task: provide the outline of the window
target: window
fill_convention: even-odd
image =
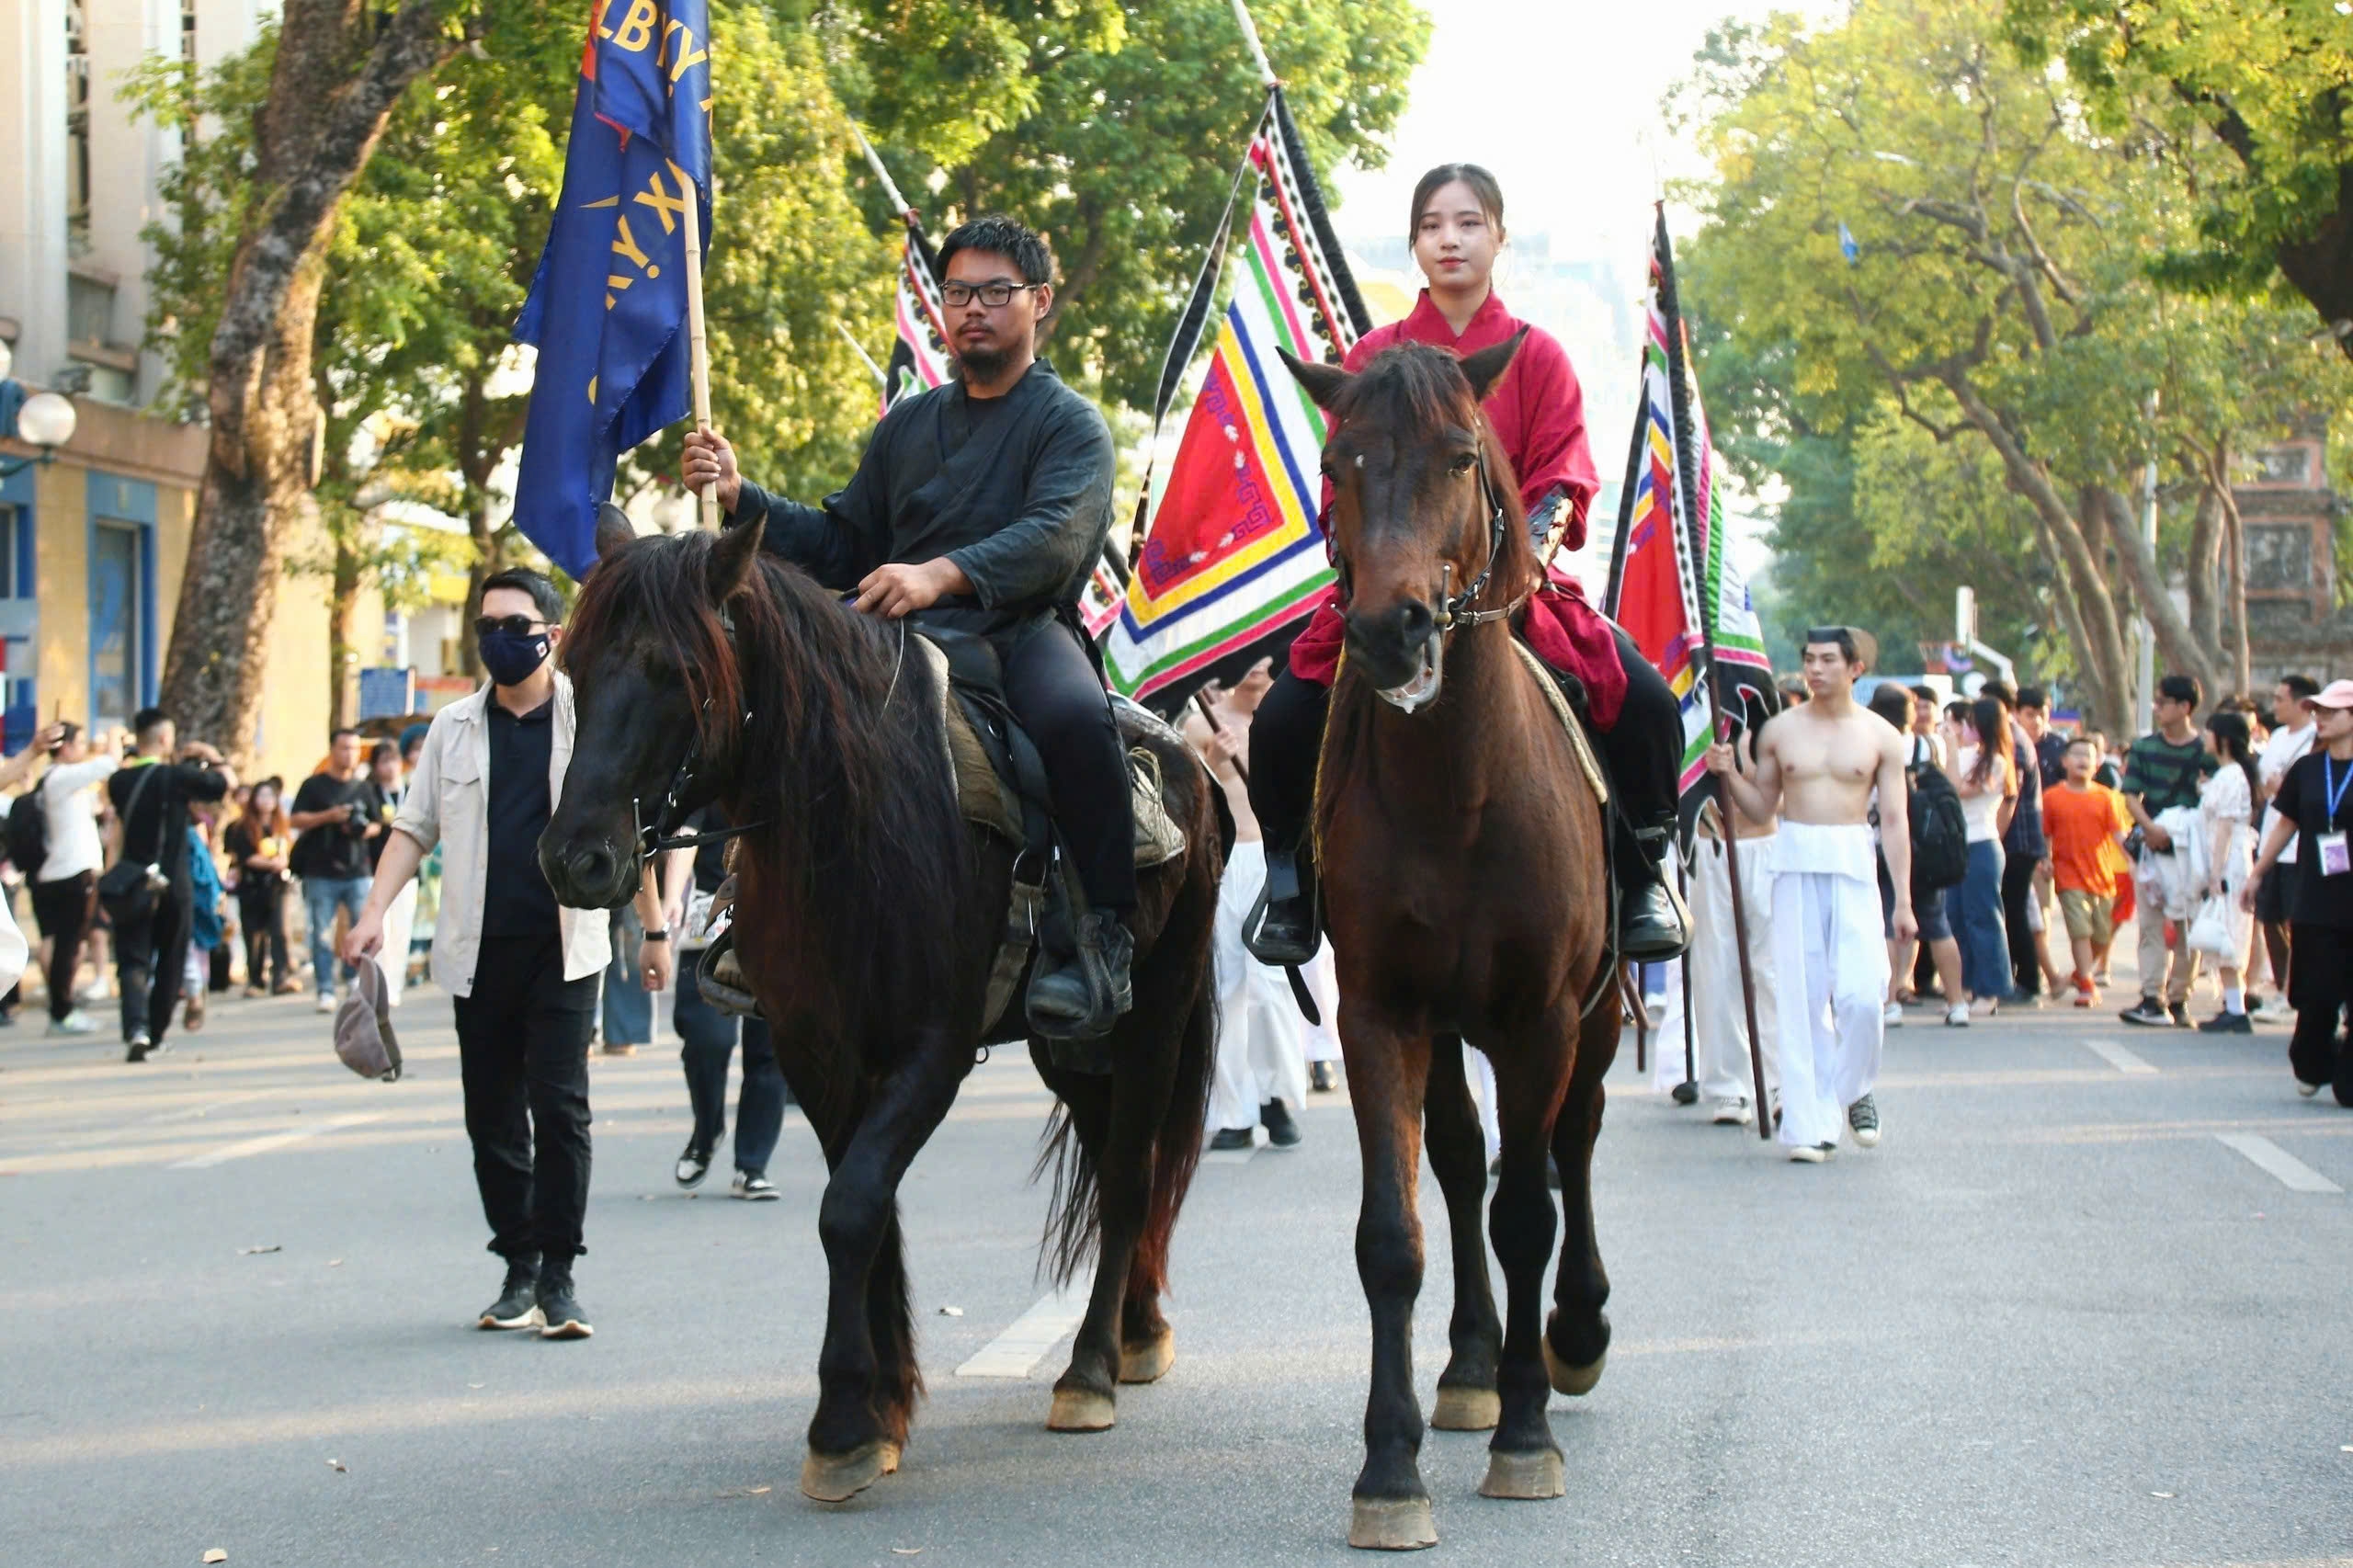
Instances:
[[[129,723],[141,706],[144,651],[141,644],[143,603],[141,529],[135,526],[100,520],[92,528],[90,573],[91,716],[94,731]]]
[[[192,70],[197,63],[196,42],[197,17],[196,13],[197,0],[181,0],[180,33],[181,59]]]
[[[87,0],[66,0],[67,57],[66,61],[67,206],[69,248],[75,253],[85,251],[89,243],[91,183],[90,151],[90,63],[87,30]]]
[[[17,508],[9,505],[0,504],[0,600],[17,597]],[[26,584],[26,590],[29,594],[31,585]]]
[[[67,312],[69,342],[111,345],[117,288],[112,282],[76,272],[68,274]]]

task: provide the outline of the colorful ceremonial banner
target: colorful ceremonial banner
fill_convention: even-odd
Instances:
[[[894,310],[895,340],[886,369],[883,407],[885,412],[904,395],[943,385],[951,374],[943,311],[931,255],[910,222],[910,230],[903,250]]]
[[[1215,335],[1215,349],[1133,562],[1124,604],[1104,651],[1113,687],[1140,699],[1203,672],[1217,660],[1309,614],[1332,577],[1318,518],[1324,418],[1276,358],[1279,347],[1303,360],[1337,361],[1370,324],[1323,212],[1322,199],[1277,88],[1249,147],[1235,189],[1248,203],[1232,205],[1163,371],[1163,413],[1198,343],[1221,272],[1228,228],[1246,211],[1241,266]]]
[[[706,0],[597,0],[583,55],[562,192],[545,250],[514,335],[540,348],[519,463],[514,514],[517,526],[562,569],[578,579],[593,565],[595,520],[611,491],[619,455],[691,412],[684,216],[692,199],[705,240],[711,233],[709,40]]]
[[[1696,377],[1690,378],[1689,403],[1699,457],[1698,505],[1693,514],[1701,523],[1693,556],[1701,567],[1702,585],[1698,601],[1711,618],[1709,627],[1716,662],[1722,665],[1742,665],[1770,672],[1771,665],[1765,647],[1761,621],[1755,609],[1743,574],[1728,555],[1729,536],[1722,488],[1718,482],[1719,454],[1714,450]]]

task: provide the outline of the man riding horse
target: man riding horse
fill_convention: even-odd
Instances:
[[[848,485],[813,507],[770,494],[739,475],[732,448],[717,432],[687,437],[684,479],[697,492],[714,483],[730,525],[765,519],[764,546],[806,569],[824,585],[855,595],[858,610],[984,636],[1001,657],[1006,701],[1035,744],[1087,908],[1076,923],[1076,953],[1040,971],[1029,991],[1029,1017],[1040,1032],[1072,1039],[1102,1035],[1131,1007],[1131,914],[1138,898],[1125,750],[1075,617],[1075,605],[1108,536],[1115,467],[1114,443],[1102,415],[1035,353],[1036,326],[1052,310],[1052,258],[1043,238],[1008,217],[986,216],[959,226],[938,251],[956,381],[904,398],[886,413]]]

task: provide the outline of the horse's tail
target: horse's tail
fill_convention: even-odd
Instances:
[[[1130,1295],[1165,1293],[1170,1244],[1176,1220],[1200,1157],[1220,1023],[1216,991],[1207,966],[1183,1028],[1174,1086],[1156,1139],[1154,1169],[1145,1225],[1131,1265]]]
[[[1098,1236],[1100,1191],[1097,1164],[1076,1131],[1071,1105],[1059,1097],[1049,1119],[1030,1179],[1051,1173],[1047,1221],[1041,1244],[1040,1267],[1046,1278],[1057,1288],[1066,1287],[1095,1255]]]
[[[917,1359],[915,1325],[900,1214],[894,1199],[892,1216],[876,1256],[867,1294],[870,1335],[876,1349],[881,1387],[877,1390],[876,1406],[892,1439],[904,1447],[914,1402],[924,1392],[924,1383]]]

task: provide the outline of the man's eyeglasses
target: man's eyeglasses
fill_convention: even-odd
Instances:
[[[503,617],[483,616],[475,618],[474,626],[478,639],[486,638],[500,632],[527,637],[534,634],[535,631],[551,624],[529,616],[517,614]]]
[[[1017,291],[1038,288],[1043,285],[1026,283],[1018,284],[998,281],[977,285],[952,281],[942,284],[941,292],[944,304],[951,309],[968,307],[976,298],[987,307],[996,308],[1007,305]]]

